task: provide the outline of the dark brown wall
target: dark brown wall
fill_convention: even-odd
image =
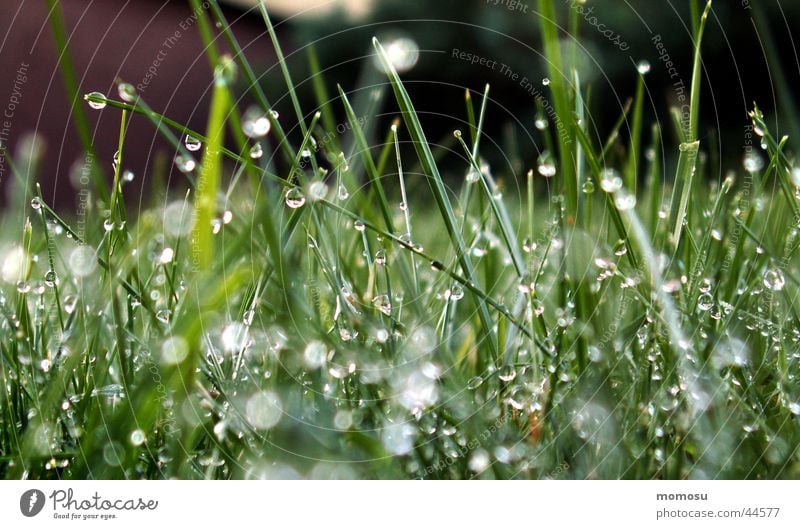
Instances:
[[[152,108],[194,128],[203,130],[211,73],[188,1],[138,0],[61,0],[81,94],[97,90],[118,99],[114,79],[119,78],[143,88],[143,97]],[[0,112],[6,113],[8,103],[14,103],[13,116],[0,118],[0,127],[10,124],[7,146],[8,152],[14,153],[22,136],[34,130],[46,141],[46,155],[35,179],[41,181],[46,197],[62,205],[73,204],[75,192],[69,177],[71,166],[82,161],[81,144],[71,121],[70,106],[57,65],[57,54],[49,25],[47,0],[1,1],[0,6]],[[147,119],[138,116],[131,124],[126,145],[126,158],[122,167],[135,171],[137,177],[136,188],[140,187],[159,150],[172,156],[172,149],[158,137]],[[114,108],[96,112],[81,102],[86,109],[100,160],[110,177],[111,159],[116,148],[120,114]],[[258,64],[271,63],[271,47],[263,32],[263,23],[258,16],[242,16],[241,11],[226,12],[243,47],[250,43],[247,56]],[[6,188],[11,176],[7,165],[0,186]],[[23,83],[17,73],[21,68],[26,78]],[[157,69],[148,71],[159,58]]]

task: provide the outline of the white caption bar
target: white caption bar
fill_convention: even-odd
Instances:
[[[658,482],[588,482],[549,481],[525,482],[214,482],[0,481],[0,517],[5,527],[23,528],[96,526],[140,529],[147,525],[181,524],[185,527],[243,527],[253,525],[262,527],[387,528],[436,527],[518,527],[577,526],[596,527],[600,526],[641,527],[799,527],[797,485],[792,482]]]

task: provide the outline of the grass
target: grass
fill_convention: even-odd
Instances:
[[[554,108],[569,134],[553,139],[553,123],[541,130],[557,170],[547,190],[530,169],[522,198],[501,189],[515,174],[494,175],[480,148],[492,110],[489,88],[479,97],[467,90],[464,124],[449,152],[431,141],[389,54],[377,39],[367,69],[379,63],[395,99],[384,106],[393,119],[364,126],[357,98],[342,87],[332,101],[315,53],[284,55],[265,7],[260,9],[278,56],[285,85],[269,97],[289,97],[295,116],[278,118],[215,1],[198,21],[215,74],[207,129],[197,132],[159,113],[122,82],[119,97],[88,94],[86,102],[120,116],[120,142],[111,191],[94,184],[83,211],[57,212],[17,174],[29,220],[9,217],[2,222],[0,304],[0,471],[5,478],[583,478],[800,478],[800,421],[798,275],[799,183],[787,138],[775,138],[758,107],[751,112],[756,151],[720,183],[702,158],[705,146],[699,120],[702,44],[706,16],[694,2],[695,57],[689,130],[676,129],[677,146],[662,143],[669,135],[643,117],[644,74],[617,124],[602,136],[586,128],[592,105],[576,73],[563,71],[553,1],[539,1]],[[139,212],[126,211],[125,136],[131,120],[146,120],[174,146],[182,183],[167,191],[156,189]],[[318,106],[305,115],[287,62],[307,56]],[[442,161],[462,163],[455,192]],[[212,28],[217,26],[234,57],[219,53]],[[255,97],[256,109],[240,109],[240,89]],[[663,178],[672,151],[677,157],[672,180]],[[139,175],[156,183],[165,175]],[[620,134],[631,118],[631,135]]]

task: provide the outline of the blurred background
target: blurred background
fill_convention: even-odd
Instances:
[[[0,100],[6,111],[0,138],[2,149],[36,170],[26,176],[42,183],[45,197],[62,206],[75,203],[76,173],[84,162],[83,145],[90,140],[109,169],[116,146],[119,115],[115,110],[93,111],[81,100],[74,102],[65,86],[76,85],[78,97],[94,90],[117,98],[115,82],[121,79],[140,87],[141,95],[153,109],[196,130],[204,129],[212,75],[199,34],[197,18],[187,0],[60,0],[23,0],[0,3],[0,63],[5,74],[0,82]],[[464,89],[480,92],[491,83],[485,156],[503,162],[507,179],[533,166],[541,147],[533,94],[520,80],[528,78],[547,96],[535,0],[338,0],[267,0],[305,111],[310,116],[317,106],[309,73],[309,43],[319,57],[327,93],[336,96],[338,83],[356,99],[386,79],[375,66],[370,40],[375,34],[385,43],[405,45],[403,74],[431,141],[449,145],[453,129],[465,127]],[[705,83],[702,103],[703,145],[720,167],[740,163],[748,112],[756,100],[780,135],[799,133],[793,87],[799,86],[800,64],[792,33],[800,18],[800,2],[730,0],[715,2],[704,42]],[[667,142],[675,141],[666,111],[680,96],[675,84],[684,81],[688,95],[692,54],[690,0],[588,0],[584,2],[556,1],[563,26],[571,9],[581,10],[578,23],[579,45],[566,37],[562,43],[566,58],[588,88],[590,126],[602,138],[621,114],[625,101],[634,94],[638,64],[648,60],[646,123],[659,119]],[[226,0],[223,11],[290,134],[295,121],[256,0]],[[162,141],[146,118],[134,118],[128,135],[126,168],[141,176],[133,184],[147,190],[147,176],[171,165],[175,150]],[[62,19],[70,55],[59,52],[58,38],[48,21]],[[58,61],[71,61],[76,78],[65,82]],[[378,106],[388,124],[395,106],[385,98]],[[85,118],[93,137],[81,139],[75,124]],[[5,190],[13,176],[5,163],[0,184]],[[483,64],[459,57],[461,52],[484,59]],[[667,53],[674,70],[658,55]],[[653,43],[660,36],[663,48]]]

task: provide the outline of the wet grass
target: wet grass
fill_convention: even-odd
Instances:
[[[117,96],[87,94],[89,107],[120,116],[120,144],[111,191],[90,188],[84,210],[56,213],[19,174],[14,192],[24,199],[25,215],[6,213],[0,234],[2,281],[0,285],[0,472],[7,478],[585,478],[795,478],[799,476],[800,406],[797,289],[800,169],[795,168],[785,138],[774,138],[757,107],[751,115],[755,147],[721,183],[712,177],[697,128],[704,14],[695,6],[696,55],[689,130],[676,129],[679,145],[662,144],[663,131],[643,119],[644,68],[630,106],[600,145],[587,128],[585,90],[575,73],[562,71],[557,29],[547,17],[541,20],[554,105],[568,133],[555,139],[555,123],[538,126],[553,155],[531,161],[528,175],[495,174],[481,153],[490,95],[467,92],[464,123],[449,151],[429,139],[396,67],[397,55],[376,39],[367,69],[378,67],[386,79],[365,98],[343,89],[330,102],[313,49],[308,55],[318,107],[305,114],[282,52],[278,52],[285,87],[269,97],[288,96],[295,116],[277,116],[217,5],[198,20],[215,73],[207,130],[193,131],[153,109],[123,82]],[[174,147],[181,183],[169,191],[155,189],[142,211],[126,211],[125,133],[132,119],[148,120]],[[362,119],[364,108],[393,114],[384,130]],[[461,162],[454,192],[441,160]],[[216,24],[235,57],[219,53],[211,29]],[[513,197],[501,186],[517,176],[525,196]],[[241,89],[253,95],[258,106],[239,109]],[[279,43],[265,8],[262,14],[276,50]],[[554,14],[553,1],[540,1],[540,12]],[[616,133],[631,118],[630,139]],[[165,175],[136,175],[156,183]],[[395,97],[377,108],[384,91]],[[671,171],[661,154],[678,161]]]

